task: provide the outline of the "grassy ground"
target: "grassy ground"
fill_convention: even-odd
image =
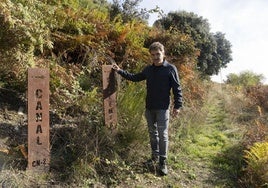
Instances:
[[[200,109],[185,108],[178,119],[171,121],[170,130],[170,144],[168,164],[169,172],[169,176],[161,177],[155,172],[144,167],[143,163],[149,155],[149,145],[132,147],[136,150],[128,155],[133,158],[126,161],[121,161],[119,156],[112,159],[101,159],[97,158],[94,160],[99,161],[99,171],[88,165],[93,164],[80,161],[85,166],[77,165],[75,171],[72,166],[68,169],[72,169],[77,179],[73,180],[66,178],[59,182],[59,176],[66,176],[58,171],[43,176],[36,176],[27,172],[11,168],[2,168],[0,176],[0,183],[5,187],[27,187],[31,186],[46,187],[145,187],[159,188],[170,187],[184,187],[188,188],[201,187],[237,187],[242,163],[242,149],[240,144],[243,134],[243,127],[235,122],[233,118],[234,111],[239,110],[239,105],[227,89],[223,88],[220,84],[216,84],[211,87],[204,106]],[[1,166],[3,161],[7,156],[5,152],[0,152]],[[78,174],[87,174],[88,178],[82,175],[80,180]],[[93,174],[89,178],[88,174]]]

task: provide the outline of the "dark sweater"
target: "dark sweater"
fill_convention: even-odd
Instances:
[[[174,65],[170,64],[164,60],[163,65],[159,66],[150,65],[144,68],[142,72],[135,74],[133,74],[123,70],[119,70],[118,73],[123,77],[129,80],[136,82],[146,80],[147,91],[146,100],[146,108],[150,110],[155,109],[159,110],[160,108],[165,110],[169,108],[170,102],[170,93],[171,87],[173,92],[174,100],[174,108],[179,109],[182,105],[182,93],[177,70]]]

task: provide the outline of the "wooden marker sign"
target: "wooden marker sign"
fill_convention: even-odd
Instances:
[[[28,71],[28,169],[36,171],[49,171],[50,155],[49,132],[49,70],[42,68],[29,68]]]
[[[112,68],[112,65],[104,65],[102,66],[103,84],[103,93],[104,107],[104,111],[105,123],[108,127],[113,128],[117,123],[117,117],[116,98],[116,85],[115,72]]]

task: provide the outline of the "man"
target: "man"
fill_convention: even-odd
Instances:
[[[168,63],[165,59],[165,54],[164,47],[160,42],[155,42],[150,45],[149,50],[152,60],[152,64],[144,68],[142,72],[135,74],[129,73],[121,69],[118,65],[114,64],[112,66],[115,71],[123,77],[129,80],[136,82],[146,80],[147,93],[146,98],[146,107],[145,116],[147,121],[149,133],[152,152],[152,156],[150,161],[156,163],[159,159],[159,169],[160,175],[168,175],[167,163],[168,143],[169,108],[170,104],[170,92],[172,88],[174,99],[174,105],[172,114],[175,116],[179,114],[180,109],[182,106],[182,95],[181,88],[178,75],[177,70],[175,66]]]

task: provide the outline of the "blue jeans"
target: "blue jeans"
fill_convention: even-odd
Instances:
[[[167,158],[168,148],[168,135],[169,115],[169,110],[150,110],[146,109],[145,114],[148,126],[150,141],[152,152],[152,156],[155,157]]]

